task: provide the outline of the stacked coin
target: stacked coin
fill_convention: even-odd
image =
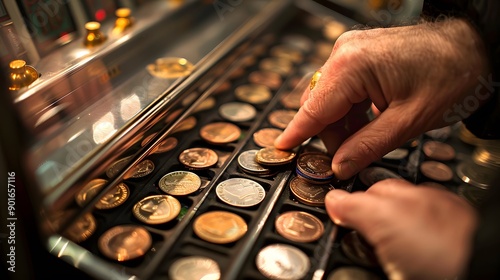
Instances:
[[[247,225],[244,219],[233,213],[225,211],[212,211],[210,212],[204,213],[197,217],[193,224],[194,233],[200,238],[211,243],[224,244],[235,242],[245,235],[248,229]]]
[[[256,258],[256,265],[259,271],[266,277],[270,279],[284,279],[282,280],[302,279],[306,276],[310,268],[310,262],[308,256],[298,248],[285,244],[271,244],[259,251]]]
[[[306,212],[300,211],[290,211],[283,213],[276,219],[275,224],[276,231],[282,236],[290,240],[297,242],[312,242],[317,240],[323,235],[324,229],[323,223],[316,217]]]
[[[225,122],[214,122],[203,126],[200,130],[200,135],[202,139],[211,144],[217,145],[226,144],[236,141],[240,137],[241,133],[241,129],[237,126],[231,123]]]
[[[320,207],[324,207],[325,200],[326,194],[331,190],[335,188],[330,185],[320,184],[322,185],[314,184],[310,183],[298,177],[294,177],[290,182],[289,186],[290,190],[297,200],[304,204],[312,206]]]
[[[307,181],[314,184],[327,184],[331,182],[334,178],[334,174],[331,165],[332,158],[326,154],[314,152],[310,152],[308,153],[304,153],[299,156],[297,160],[296,172],[298,176]]]
[[[296,153],[292,151],[287,151],[279,150],[273,147],[269,147],[261,149],[257,152],[256,157],[256,161],[260,164],[266,166],[275,166],[284,165],[289,163],[293,161],[296,156]]]
[[[238,164],[242,171],[249,174],[259,176],[266,177],[271,176],[276,173],[274,172],[270,169],[259,164],[256,160],[256,155],[258,151],[259,150],[249,150],[242,152],[238,157]]]
[[[139,220],[144,223],[153,225],[166,223],[173,220],[178,216],[180,212],[181,206],[178,200],[172,196],[166,195],[153,195],[144,198],[135,204],[133,208],[133,213],[135,217]]]
[[[152,238],[149,232],[144,228],[140,226],[130,225],[119,225],[107,230],[104,234],[99,237],[98,246],[102,254],[111,259],[122,262],[141,257],[149,250],[152,244]]]
[[[265,197],[265,189],[258,183],[252,180],[243,178],[232,178],[221,182],[217,185],[216,189],[216,193],[219,199],[228,204],[233,206],[240,207],[249,207],[254,206],[260,203]]]
[[[219,158],[216,152],[210,149],[206,148],[190,148],[182,151],[178,158],[180,163],[184,165],[187,168],[191,170],[200,170],[209,168],[215,166],[217,163]]]

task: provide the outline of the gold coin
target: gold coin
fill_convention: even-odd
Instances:
[[[255,143],[256,144],[262,148],[274,146],[274,142],[275,140],[283,131],[279,129],[273,128],[264,128],[259,130],[253,134],[253,139]]]
[[[258,151],[256,155],[256,159],[257,163],[264,165],[272,166],[275,165],[283,165],[289,163],[295,158],[296,154],[295,152],[291,151],[287,151],[279,150],[273,147],[268,147],[262,149]]]
[[[240,239],[247,231],[247,224],[240,216],[226,211],[212,211],[200,215],[193,223],[193,230],[198,237],[204,240],[212,243],[221,244],[231,243]]]
[[[322,207],[324,206],[326,194],[331,190],[335,188],[330,185],[317,184],[313,184],[303,179],[298,177],[294,177],[290,182],[289,186],[292,193],[301,203],[312,206]]]
[[[81,217],[68,228],[64,231],[62,235],[75,242],[78,243],[82,242],[86,240],[95,232],[96,228],[96,223],[95,219],[92,214],[87,213]]]
[[[298,242],[312,242],[318,240],[323,234],[324,230],[324,226],[322,222],[316,217],[306,212],[300,211],[291,211],[280,214],[275,222],[276,231],[282,236],[290,240]]]
[[[179,201],[175,198],[171,196],[167,195],[153,195],[144,198],[135,204],[133,208],[133,213],[136,218],[142,222],[149,224],[159,224],[166,223],[174,219],[179,215],[181,208]]]
[[[289,45],[280,45],[273,47],[271,50],[271,54],[272,56],[288,60],[294,63],[298,63],[302,61],[303,59],[302,53],[296,49],[296,48]]]
[[[116,176],[120,171],[122,171],[130,161],[132,158],[132,156],[129,156],[118,160],[111,164],[111,165],[106,171],[106,175],[108,178],[112,178]]]
[[[155,77],[168,79],[175,78],[184,77],[188,75],[193,71],[194,65],[190,62],[184,58],[170,57],[165,58],[160,58],[155,61],[155,64],[149,64],[147,67],[148,72]]]
[[[283,76],[290,74],[293,69],[293,63],[288,60],[281,58],[271,57],[273,58],[266,58],[262,60],[259,64],[260,70],[275,72]]]
[[[201,180],[199,176],[194,173],[186,171],[175,171],[167,174],[162,177],[159,182],[159,186],[161,190],[170,195],[187,195],[196,192],[200,188],[201,184]]]
[[[133,178],[141,178],[146,176],[152,173],[154,169],[154,163],[150,160],[145,160],[140,162],[129,170],[124,176],[124,179]]]
[[[129,196],[130,192],[128,186],[123,183],[121,183],[109,190],[94,206],[98,209],[109,209],[117,207],[121,205],[126,201]]]
[[[256,84],[250,84],[238,86],[235,90],[235,96],[241,101],[247,102],[253,104],[262,104],[271,100],[272,94],[270,90],[267,86]]]
[[[269,88],[274,90],[278,89],[281,85],[282,84],[282,80],[281,76],[277,73],[268,71],[255,71],[251,73],[250,73],[248,77],[248,79],[251,83],[261,85],[267,86]]]
[[[195,117],[193,116],[191,116],[187,118],[178,123],[172,130],[171,133],[176,133],[189,130],[195,127],[197,123],[197,121]]]
[[[239,127],[231,123],[225,122],[214,122],[203,126],[200,130],[200,136],[206,141],[211,144],[225,144],[233,142],[237,140],[241,136],[241,131]]]
[[[152,244],[152,239],[150,233],[144,228],[140,226],[130,225],[119,225],[108,230],[98,239],[98,248],[102,254],[111,259],[119,261],[126,261],[143,256],[150,248]]]
[[[76,195],[75,200],[78,205],[82,207],[84,206],[96,196],[101,190],[107,182],[107,180],[101,179],[95,179],[93,180],[92,180],[83,187]]]
[[[295,115],[298,112],[294,110],[275,110],[269,114],[268,119],[271,125],[281,129],[285,129],[292,120]]]
[[[318,82],[321,77],[321,73],[319,70],[315,72],[311,79],[310,84],[310,90],[313,90],[316,86]]]
[[[219,158],[216,152],[210,149],[206,148],[191,148],[183,151],[179,156],[179,162],[188,168],[198,170],[204,169],[212,167],[217,164]]]

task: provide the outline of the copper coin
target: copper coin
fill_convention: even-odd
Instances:
[[[177,195],[181,196],[190,194],[196,192],[201,186],[201,181],[200,177],[196,174],[191,172],[185,171],[175,171],[167,174],[162,177],[159,182],[159,186],[161,190],[170,195]]]
[[[64,231],[63,235],[69,239],[77,243],[82,242],[86,240],[95,232],[96,228],[96,223],[95,219],[92,214],[86,213],[75,222],[68,228]]]
[[[327,279],[325,280],[350,280],[354,279],[359,280],[379,280],[383,279],[381,278],[375,274],[365,269],[360,268],[358,267],[351,266],[347,267],[341,267],[334,270],[329,274]]]
[[[283,94],[280,100],[280,102],[285,108],[298,110],[300,108],[301,104],[302,91],[296,91],[294,90],[286,94]]]
[[[152,173],[154,169],[154,163],[150,160],[145,160],[141,162],[140,162],[129,170],[125,176],[124,174],[124,179],[133,178],[139,178],[144,177]]]
[[[157,147],[153,149],[152,154],[164,153],[169,151],[176,147],[178,143],[178,140],[174,137],[167,137],[169,138],[165,139],[162,141],[160,143]]]
[[[426,141],[423,145],[422,149],[425,155],[431,159],[441,161],[446,161],[453,160],[455,157],[455,151],[454,149],[451,145],[437,141]]]
[[[258,183],[252,180],[244,178],[231,178],[226,180],[219,183],[216,188],[216,193],[218,198],[224,202],[230,205],[237,207],[249,207],[254,206],[262,202],[265,197],[265,191],[263,187]]]
[[[151,134],[144,138],[141,143],[141,147],[143,147],[147,145],[158,133],[155,133]]]
[[[216,152],[210,149],[206,148],[192,148],[184,150],[179,156],[179,162],[188,168],[199,170],[200,169],[204,169],[212,167],[217,164],[218,160],[218,156]]]
[[[324,231],[324,226],[322,222],[316,217],[306,212],[300,211],[291,211],[280,214],[275,222],[275,226],[278,233],[282,236],[290,240],[298,242],[312,242],[317,240],[323,235]]]
[[[293,280],[304,279],[311,266],[309,258],[306,254],[299,249],[293,246],[285,244],[281,244],[271,244],[260,250],[256,257],[256,265],[258,269],[263,275],[269,279]]]
[[[203,139],[209,143],[214,144],[225,144],[230,143],[236,141],[240,137],[241,133],[241,129],[237,126],[231,123],[225,122],[214,122],[203,126],[200,130],[200,135]]]
[[[121,171],[122,171],[130,161],[132,158],[132,156],[129,156],[118,160],[111,164],[111,165],[106,171],[106,176],[109,178],[113,178]]]
[[[275,72],[283,76],[290,74],[293,69],[293,63],[288,60],[281,58],[271,57],[273,58],[268,58],[262,59],[260,63],[259,64],[259,68],[262,70],[266,71]]]
[[[298,177],[294,177],[290,182],[289,186],[292,193],[301,203],[312,206],[322,207],[324,206],[326,194],[335,187],[331,186],[332,185],[314,184],[308,182],[303,179]]]
[[[188,256],[176,260],[169,268],[169,279],[176,280],[216,280],[220,279],[220,269],[216,261],[210,258],[199,256]]]
[[[263,148],[268,147],[273,147],[275,139],[283,132],[282,130],[274,128],[264,128],[257,131],[253,134],[254,143]]]
[[[266,147],[268,148],[263,148],[258,151],[256,155],[256,160],[258,164],[273,166],[278,165],[282,165],[290,163],[295,157],[296,153],[292,151],[279,150],[273,147]]]
[[[235,90],[235,96],[241,101],[247,102],[253,104],[262,104],[271,100],[272,96],[271,90],[267,86],[256,84],[249,84],[245,85],[238,86]]]
[[[109,209],[117,207],[121,205],[126,201],[129,196],[130,192],[128,187],[124,183],[120,183],[111,189],[103,196],[101,198],[94,206],[98,209]]]
[[[238,157],[238,163],[241,168],[246,172],[255,175],[265,175],[270,174],[271,170],[261,165],[256,162],[256,153],[257,155],[258,150],[249,150],[242,152]]]
[[[143,256],[150,248],[152,244],[152,238],[149,232],[144,228],[140,226],[130,225],[119,225],[108,230],[102,235],[100,237],[98,241],[98,246],[101,253],[111,259],[119,261],[126,261]]]
[[[452,180],[453,176],[453,171],[446,165],[440,162],[434,161],[423,161],[420,166],[420,170],[424,176],[425,176],[430,179],[444,182]]]
[[[247,103],[239,102],[227,102],[229,103],[222,104],[219,108],[219,114],[225,119],[229,121],[236,122],[244,122],[249,121],[255,118],[257,111],[254,106]]]
[[[293,118],[297,112],[298,111],[292,110],[274,110],[276,111],[272,111],[268,116],[268,119],[271,125],[281,129],[285,129]]]
[[[108,181],[103,179],[95,179],[93,180],[92,180],[88,183],[76,194],[75,199],[76,203],[80,206],[83,207],[97,195]]]
[[[297,160],[297,168],[301,173],[310,178],[322,180],[326,179],[333,178],[334,174],[331,166],[332,158],[326,154],[310,152],[311,153],[304,153],[299,156]]]
[[[368,167],[359,172],[359,177],[361,181],[364,185],[369,187],[370,186],[380,181],[391,178],[399,179],[403,179],[401,176],[385,168],[379,167]]]
[[[251,73],[250,73],[248,78],[251,83],[261,85],[267,86],[269,88],[274,90],[278,89],[281,85],[282,84],[282,80],[281,76],[277,73],[268,71],[255,71]]]
[[[378,267],[379,265],[377,258],[374,252],[372,247],[355,231],[351,231],[342,238],[341,242],[341,246],[342,250],[349,259],[354,262],[360,265],[373,268],[374,267]]]
[[[148,224],[159,224],[166,223],[174,219],[179,215],[181,208],[179,201],[175,198],[171,196],[167,195],[153,195],[144,198],[135,204],[133,208],[133,213],[136,218],[142,222]]]
[[[196,118],[193,116],[191,116],[187,118],[178,123],[172,130],[171,133],[176,133],[184,131],[190,130],[196,126],[197,122]]]
[[[216,95],[227,91],[231,88],[231,83],[229,81],[225,81],[214,91],[214,95],[215,93]]]
[[[225,211],[213,211],[204,213],[197,217],[193,224],[194,233],[200,238],[211,243],[222,244],[231,243],[236,241],[243,237],[247,231],[248,228],[246,223],[239,215]]]
[[[274,47],[273,47],[270,52],[272,56],[288,60],[294,63],[298,63],[302,61],[303,60],[303,56],[301,52],[296,48],[289,45],[279,45]]]
[[[236,79],[242,77],[245,73],[245,69],[243,67],[239,67],[233,71],[230,75],[229,78],[232,79]]]

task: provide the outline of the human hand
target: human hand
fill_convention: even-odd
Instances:
[[[365,192],[357,192],[351,193],[341,190],[332,190],[327,194],[325,203],[328,214],[335,223],[345,227],[357,230],[373,247],[378,258],[379,262],[390,279],[452,279],[460,274],[466,265],[471,249],[473,235],[476,228],[477,221],[476,212],[465,200],[450,192],[423,186],[415,186],[404,180],[389,179],[376,183]]]
[[[338,179],[346,179],[352,176],[371,163],[402,144],[409,139],[429,130],[449,124],[444,116],[445,112],[457,104],[463,104],[465,97],[472,93],[478,78],[486,73],[488,68],[480,39],[473,28],[461,19],[453,19],[442,22],[411,26],[348,32],[339,37],[329,58],[321,69],[322,76],[313,90],[306,89],[301,100],[302,106],[283,133],[275,142],[276,149],[291,149],[310,137],[319,135],[333,157],[332,168]],[[376,119],[368,123],[365,113],[372,102],[381,113]]]

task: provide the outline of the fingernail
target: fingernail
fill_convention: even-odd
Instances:
[[[348,179],[358,172],[358,167],[354,161],[348,160],[338,164],[338,168],[337,166],[338,172],[337,177],[342,180]]]

